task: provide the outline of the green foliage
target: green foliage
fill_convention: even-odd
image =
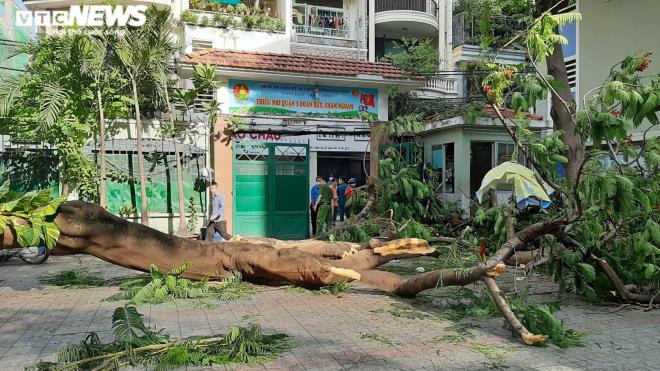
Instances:
[[[113,313],[112,322],[114,341],[104,344],[96,333],[91,333],[79,344],[66,346],[59,351],[57,362],[41,362],[29,368],[33,370],[85,370],[100,369],[115,370],[128,366],[155,366],[155,370],[165,370],[185,366],[211,366],[237,363],[251,365],[265,362],[292,348],[289,338],[283,334],[264,335],[259,325],[253,324],[247,327],[233,326],[227,334],[221,336],[203,337],[198,336],[176,340],[172,340],[169,336],[146,326],[140,313],[132,306],[117,307]]]
[[[531,58],[535,62],[542,61],[553,53],[555,45],[560,44],[567,44],[568,40],[560,34],[556,33],[557,27],[573,22],[577,22],[581,20],[581,13],[548,14],[546,13],[534,22],[527,33],[527,48]]]
[[[344,281],[340,281],[331,285],[319,287],[318,289],[309,289],[297,286],[285,286],[285,289],[288,291],[297,293],[306,294],[312,293],[316,295],[337,295],[346,290],[351,288],[350,282]]]
[[[196,24],[198,23],[198,18],[195,12],[194,12],[190,10],[185,10],[181,13],[180,20],[182,22]]]
[[[535,334],[543,334],[548,336],[551,341],[561,348],[572,346],[583,346],[581,339],[582,334],[565,328],[563,321],[558,320],[554,315],[560,308],[557,303],[547,303],[540,305],[533,305],[526,296],[517,295],[507,299],[509,305],[516,316],[529,331]],[[442,317],[451,320],[458,320],[471,317],[478,318],[499,317],[501,313],[489,293],[483,291],[478,293],[471,290],[463,289],[459,301],[454,304],[448,305],[444,311]]]
[[[199,213],[199,208],[195,201],[194,197],[191,196],[189,200],[189,210],[190,216],[188,220],[188,229],[190,233],[195,234],[199,232],[197,228]]]
[[[463,14],[465,18],[465,28],[469,34],[464,43],[479,45],[482,49],[486,49],[490,47],[500,47],[505,45],[518,32],[524,30],[532,21],[532,15],[534,11],[534,2],[529,0],[459,0],[454,7],[454,14]]]
[[[120,292],[108,297],[105,301],[129,300],[132,304],[139,306],[149,304],[158,304],[179,299],[212,299],[224,301],[237,300],[248,296],[253,290],[249,284],[242,282],[240,273],[233,273],[217,283],[210,283],[206,280],[194,281],[179,277],[191,267],[190,263],[185,263],[166,273],[160,271],[157,266],[151,264],[149,276],[143,279],[131,280],[120,285]]]
[[[407,220],[413,220],[421,223],[432,224],[442,221],[446,217],[440,201],[436,195],[437,183],[423,181],[422,174],[430,172],[424,168],[420,173],[420,167],[417,163],[406,165],[400,157],[401,153],[392,147],[385,151],[386,158],[380,160],[380,175],[377,186],[378,210],[379,214],[383,214],[391,209],[394,221],[403,222]]]
[[[10,191],[10,181],[6,180],[0,187],[0,235],[4,234],[6,226],[14,229],[19,245],[23,247],[31,247],[43,245],[53,249],[60,234],[59,230],[53,220],[58,207],[66,198],[52,198],[50,189],[20,193]]]
[[[370,339],[383,344],[390,345],[394,345],[396,344],[391,338],[381,335],[374,333],[360,333],[360,339]]]
[[[97,273],[90,273],[86,268],[82,267],[77,269],[60,272],[53,275],[44,275],[39,278],[39,282],[66,288],[76,288],[76,289],[102,286],[106,284],[108,281]]]
[[[395,41],[394,45],[395,53],[387,54],[383,59],[399,68],[408,74],[414,76],[434,73],[438,70],[439,56],[437,49],[433,44],[433,39],[425,39],[407,38],[403,37],[400,43]]]

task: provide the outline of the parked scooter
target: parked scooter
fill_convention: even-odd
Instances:
[[[42,264],[48,259],[50,255],[50,251],[48,248],[41,246],[37,247],[33,247],[0,250],[0,263],[3,263],[7,261],[12,258],[19,258],[28,264]]]

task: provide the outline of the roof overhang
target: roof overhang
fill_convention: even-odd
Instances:
[[[304,73],[283,72],[230,68],[215,66],[216,76],[222,78],[222,77],[253,80],[310,84],[320,84],[332,86],[344,86],[352,84],[362,87],[370,87],[375,88],[386,87],[396,85],[400,92],[408,92],[422,87],[427,80],[385,78],[381,76],[371,75],[361,75],[351,76]],[[180,70],[180,76],[185,79],[192,78],[194,66],[193,64],[186,63],[181,65]]]

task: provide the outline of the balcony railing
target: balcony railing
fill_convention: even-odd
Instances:
[[[378,0],[376,3],[376,13],[390,11],[396,11],[400,10],[424,12],[437,18],[438,12],[438,6],[436,0]]]
[[[479,23],[480,16],[467,17],[464,12],[454,15],[452,24],[453,32],[452,40],[454,48],[464,44],[475,45],[479,45],[484,41],[488,41],[488,46],[496,48],[502,46],[528,27],[527,18],[515,16],[506,16],[500,15],[491,17],[490,22],[492,32],[487,35],[483,35],[480,30]]]
[[[431,90],[436,91],[442,93],[456,95],[458,94],[458,81],[456,78],[443,76],[433,76],[423,87],[422,89]]]
[[[300,35],[323,36],[340,38],[349,39],[355,39],[356,37],[355,32],[347,29],[343,29],[327,28],[308,26],[302,25],[295,25],[294,28],[296,34]]]

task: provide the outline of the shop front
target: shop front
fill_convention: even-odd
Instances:
[[[239,117],[244,128],[232,138],[232,226],[233,233],[243,236],[265,236],[283,239],[299,239],[309,237],[309,189],[317,176],[349,179],[354,177],[360,185],[365,183],[369,166],[369,124],[365,121],[378,119],[379,90],[372,88],[344,87],[229,79],[225,90],[226,102],[223,111],[232,114],[224,118]],[[216,177],[223,178],[228,176],[226,166],[216,170]]]

